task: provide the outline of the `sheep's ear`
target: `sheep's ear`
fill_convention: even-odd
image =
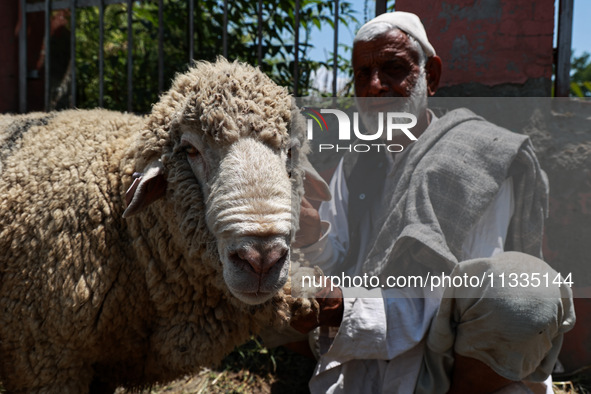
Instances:
[[[165,195],[167,184],[164,168],[161,162],[157,161],[152,163],[146,168],[145,172],[137,177],[127,191],[125,196],[127,207],[123,214],[124,218],[134,215],[141,211],[152,203]]]
[[[304,187],[304,194],[307,199],[319,201],[328,201],[331,199],[331,195],[329,187],[322,177],[318,173],[307,159],[305,157],[300,159],[301,161],[301,165],[305,172]]]

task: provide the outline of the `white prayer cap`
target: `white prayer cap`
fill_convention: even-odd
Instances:
[[[358,37],[362,37],[367,30],[380,23],[385,23],[390,25],[393,27],[403,31],[418,41],[428,58],[435,55],[435,51],[428,39],[425,29],[418,16],[412,13],[400,11],[395,11],[397,12],[385,13],[380,15],[369,21],[360,28],[355,38],[354,42],[358,41]]]

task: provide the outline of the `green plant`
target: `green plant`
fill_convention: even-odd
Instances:
[[[571,96],[582,97],[591,97],[591,54],[584,52],[580,57],[573,56],[571,63],[571,81],[570,85],[571,91]]]
[[[293,90],[295,0],[275,0],[262,2],[262,38],[261,53],[262,61],[258,65],[258,2],[244,0],[228,1],[228,26],[227,30],[228,58],[257,65],[279,84]],[[157,0],[134,1],[132,30],[133,34],[133,112],[146,113],[158,98],[158,7]],[[127,110],[127,9],[125,4],[113,4],[105,8],[104,63],[104,107],[119,110]],[[76,67],[78,108],[96,107],[99,103],[99,79],[98,64],[99,42],[99,13],[96,7],[77,9],[77,25],[76,34],[77,46]],[[186,70],[191,61],[188,57],[190,44],[187,0],[163,0],[164,38],[164,91],[168,88],[175,74]],[[310,41],[310,33],[314,27],[324,27],[332,23],[334,10],[332,3],[319,0],[300,0],[300,22],[298,92],[294,92],[296,96],[305,96],[311,93],[311,76],[323,63],[309,59],[308,52],[313,45]],[[222,54],[224,9],[222,0],[202,0],[194,4],[194,60],[211,60]],[[350,2],[342,1],[339,8],[340,23],[346,26],[356,21]],[[339,69],[348,69],[348,58],[339,57]]]

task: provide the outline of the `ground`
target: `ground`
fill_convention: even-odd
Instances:
[[[211,394],[234,393],[263,394],[272,393],[291,394],[309,393],[307,383],[312,374],[315,365],[314,361],[282,347],[275,349],[266,349],[255,338],[238,348],[227,357],[219,368],[213,369],[204,369],[197,374],[180,379],[174,382],[142,391],[140,394]],[[591,394],[591,369],[585,369],[573,375],[567,376],[555,376],[554,383],[554,393],[559,394]],[[118,389],[115,394],[127,394],[126,390]],[[5,392],[0,385],[0,394]]]
[[[267,349],[254,339],[238,348],[225,359],[220,368],[214,369],[205,369],[195,375],[144,392],[141,394],[173,394],[232,393],[251,393],[256,394],[267,393],[296,394],[309,392],[307,383],[312,374],[316,362],[282,347],[275,349]],[[553,389],[556,394],[591,394],[591,370],[584,370],[570,376],[556,376]],[[122,390],[120,394],[126,393]]]
[[[204,369],[196,375],[186,377],[171,383],[143,391],[142,394],[190,394],[205,393],[209,394],[234,393],[247,393],[257,394],[268,393],[297,394],[309,392],[307,383],[311,376],[316,362],[282,347],[274,349],[268,349],[262,346],[257,339],[253,339],[237,349],[225,358],[220,367],[215,369]],[[117,394],[125,394],[126,390],[117,390]]]

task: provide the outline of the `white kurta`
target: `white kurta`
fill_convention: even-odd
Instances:
[[[344,312],[342,323],[332,341],[323,347],[321,342],[321,357],[309,385],[312,393],[412,393],[420,370],[426,334],[440,301],[423,287],[382,289],[343,288]],[[309,260],[323,269],[325,273],[336,272],[335,268],[344,257],[349,245],[349,232],[347,224],[347,205],[349,194],[340,162],[330,184],[333,200],[322,204],[319,211],[325,232],[317,243],[303,250]],[[490,257],[502,252],[514,207],[512,178],[507,178],[497,195],[479,222],[475,225],[463,246],[462,260],[479,257]],[[364,255],[371,235],[371,228],[362,228],[360,257]],[[396,171],[397,159],[390,162],[388,171]],[[348,275],[364,274],[354,267]],[[372,207],[372,214],[379,215],[380,206]]]

